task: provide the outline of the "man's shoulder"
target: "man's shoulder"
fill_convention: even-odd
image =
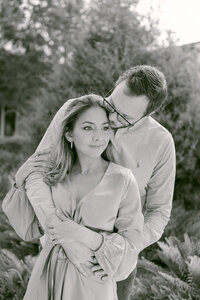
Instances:
[[[172,135],[166,128],[153,118],[152,117],[148,117],[147,119],[146,126],[148,129],[149,133],[151,133],[156,139],[156,137],[160,138],[163,137],[165,139],[169,140],[173,140]]]

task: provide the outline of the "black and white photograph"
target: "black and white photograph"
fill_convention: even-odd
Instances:
[[[200,300],[200,91],[200,0],[0,0],[0,300]]]

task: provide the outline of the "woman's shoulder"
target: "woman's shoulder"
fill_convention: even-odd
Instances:
[[[122,177],[127,181],[133,181],[137,182],[136,181],[135,177],[130,169],[126,167],[120,165],[113,162],[111,162],[110,165],[110,171],[113,176],[114,174]]]

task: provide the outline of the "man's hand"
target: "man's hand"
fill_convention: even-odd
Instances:
[[[81,243],[74,241],[76,242],[67,243],[67,242],[62,244],[61,246],[62,246],[67,256],[70,261],[78,270],[81,273],[85,276],[90,276],[93,274],[90,269],[89,266],[93,266],[96,261],[93,251],[92,251]]]
[[[109,277],[108,276],[99,264],[97,262],[97,264],[90,266],[90,269],[93,274],[98,277],[102,279],[101,280],[105,281],[108,280]]]
[[[43,172],[49,165],[49,152],[47,149],[46,151],[38,152],[34,154],[28,159],[25,162],[18,170],[15,176],[15,180],[17,187],[23,185],[26,179],[31,173],[35,171],[39,172]]]
[[[62,244],[62,246],[65,252],[67,257],[70,261],[78,270],[81,274],[87,277],[90,276],[95,276],[99,278],[104,281],[108,279],[108,276],[98,263],[97,260],[94,255],[94,252],[80,242],[73,242],[71,243],[66,243]]]

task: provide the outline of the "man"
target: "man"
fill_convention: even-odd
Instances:
[[[173,140],[171,135],[166,129],[153,119],[150,115],[159,109],[165,101],[167,96],[167,85],[164,75],[154,67],[144,65],[134,67],[125,72],[117,81],[115,87],[110,95],[104,99],[104,105],[109,109],[110,113],[109,118],[111,126],[115,132],[115,140],[119,146],[118,150],[113,149],[115,162],[131,169],[136,178],[140,191],[145,223],[143,234],[143,243],[138,251],[140,251],[159,240],[165,227],[169,220],[171,210],[175,176],[175,152]],[[62,121],[62,116],[67,106],[66,102],[54,118],[40,144],[37,150],[41,151],[48,148],[52,142],[48,140],[48,134],[56,129],[57,124]],[[130,291],[134,281],[135,272],[126,280],[118,284],[118,295],[120,300],[124,300],[129,299]],[[16,179],[16,185],[18,186],[22,184],[26,174],[30,172],[27,166],[39,165],[40,161],[35,159],[25,164],[17,174]],[[81,246],[74,245],[73,255],[78,259],[83,255],[82,266],[87,260],[87,252],[82,251]],[[91,269],[95,272],[95,267]]]

